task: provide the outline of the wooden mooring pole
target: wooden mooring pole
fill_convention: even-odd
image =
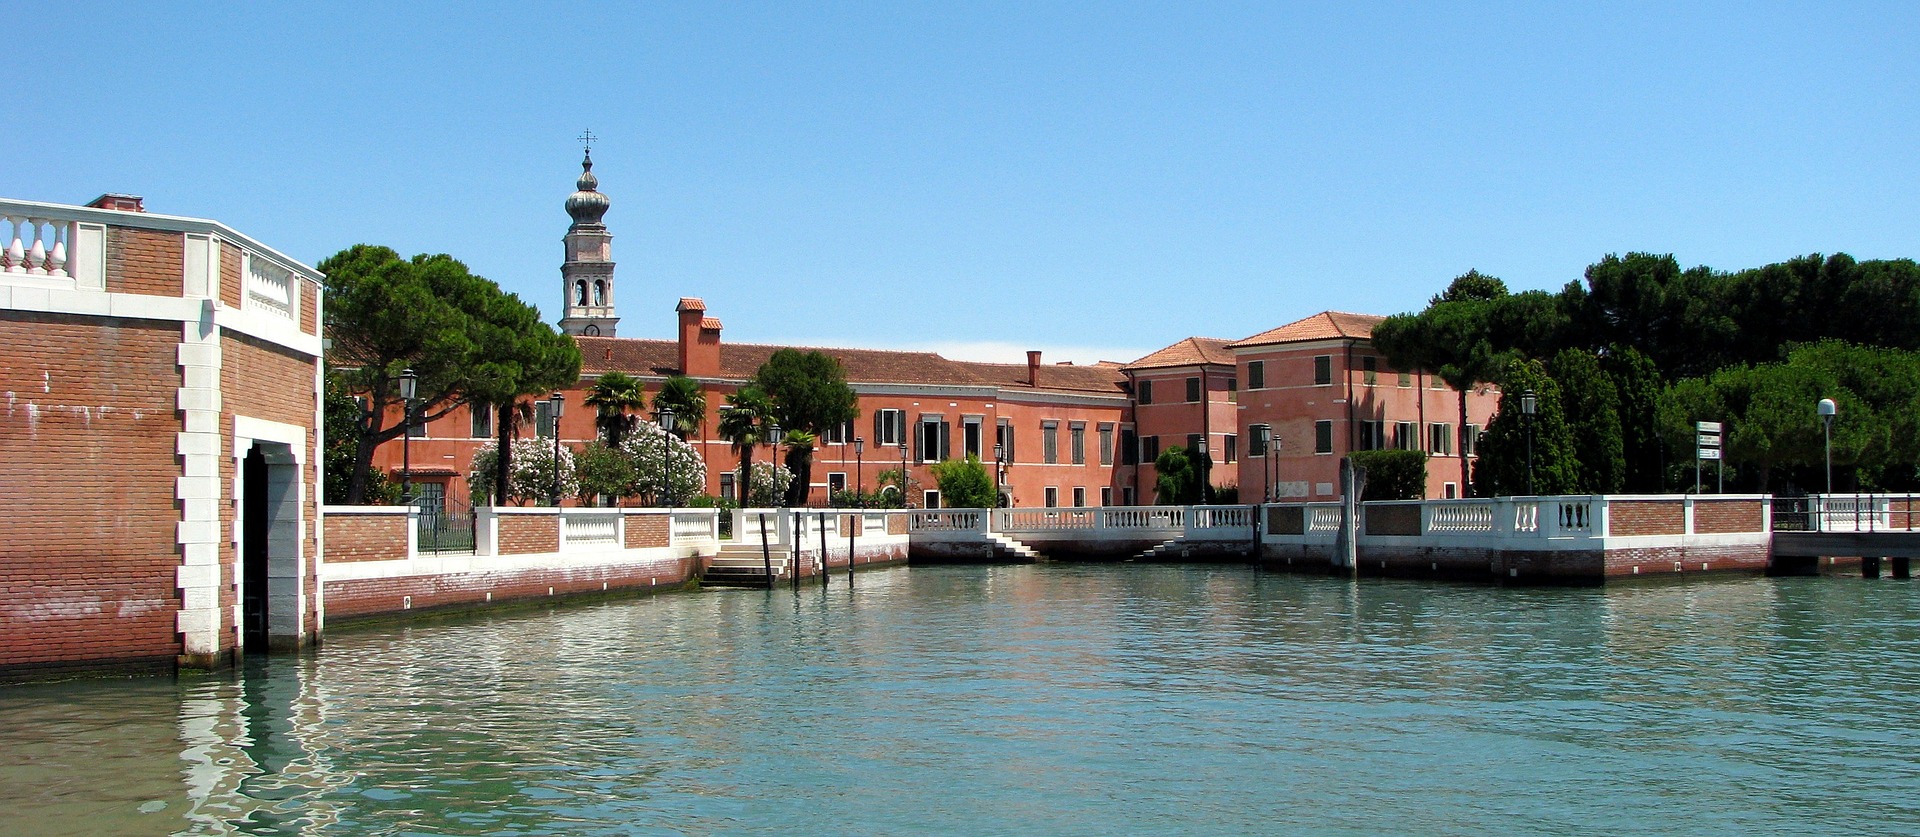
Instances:
[[[772,590],[775,582],[770,559],[770,549],[768,538],[766,514],[761,511],[759,518],[763,555],[763,569],[766,579],[767,589]]]
[[[856,526],[850,519],[848,529],[848,538],[849,548],[848,567],[849,571],[848,582],[850,591],[853,585],[854,571]],[[858,516],[859,520],[858,526],[864,527],[865,516],[862,514]]]

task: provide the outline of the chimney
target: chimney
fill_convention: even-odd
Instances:
[[[1027,358],[1027,382],[1030,387],[1038,387],[1038,371],[1041,365],[1042,352],[1038,350],[1030,350],[1026,352]]]
[[[133,195],[114,193],[108,193],[100,196],[86,204],[87,207],[118,211],[139,212],[145,212],[142,197]]]
[[[705,316],[706,307],[703,300],[696,298],[682,298],[676,309],[678,316],[678,365],[681,374],[691,377],[714,377],[720,373],[720,320]]]

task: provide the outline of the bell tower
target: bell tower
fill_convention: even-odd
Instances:
[[[587,145],[577,189],[565,202],[565,209],[573,220],[564,238],[565,260],[561,268],[563,281],[563,316],[558,325],[564,333],[581,336],[615,336],[618,317],[615,312],[614,275],[615,264],[611,259],[611,236],[601,220],[611,204],[608,198],[597,190],[598,182],[591,170],[590,143],[594,138],[589,131],[580,137]]]

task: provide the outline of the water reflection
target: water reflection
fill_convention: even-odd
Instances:
[[[965,831],[994,833],[1390,831],[1433,833],[1640,831],[1656,833],[1901,831],[1920,825],[1910,790],[1920,773],[1905,731],[1920,705],[1919,611],[1913,585],[1830,579],[1783,579],[1542,590],[1267,575],[1238,567],[1063,566],[901,569],[861,575],[857,588],[716,592],[333,636],[318,655],[253,661],[234,676],[172,682],[87,682],[0,690],[0,813],[49,833],[620,833]]]

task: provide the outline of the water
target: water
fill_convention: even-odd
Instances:
[[[1567,591],[1276,576],[1236,567],[1050,566],[897,569],[860,575],[857,591],[721,591],[455,622],[333,634],[323,652],[205,679],[83,682],[0,689],[0,819],[11,833],[666,834],[705,833],[989,834],[1248,833],[1596,834],[1909,833],[1920,831],[1920,587],[1855,579],[1744,579]]]

